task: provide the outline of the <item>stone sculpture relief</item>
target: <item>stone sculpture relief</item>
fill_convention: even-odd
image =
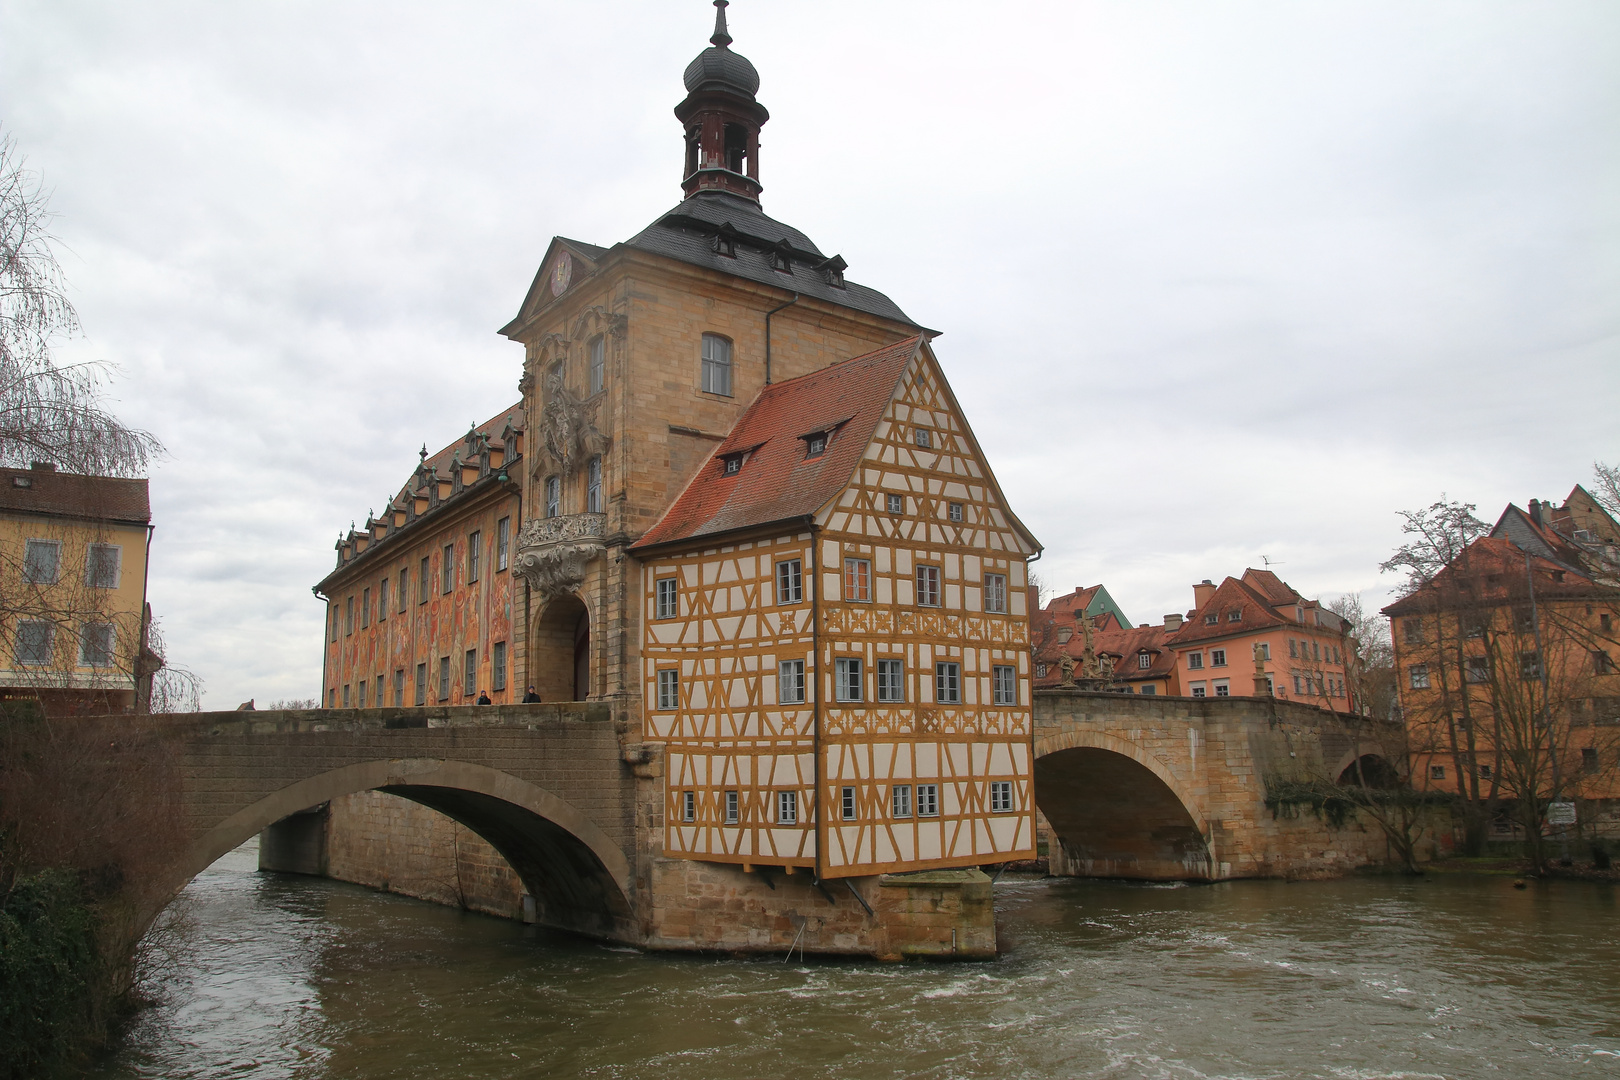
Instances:
[[[519,533],[514,564],[516,570],[543,598],[572,592],[583,584],[588,564],[603,553],[606,522],[605,514],[582,513],[551,518],[530,519],[524,523]]]

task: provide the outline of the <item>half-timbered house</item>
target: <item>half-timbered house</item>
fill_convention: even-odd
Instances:
[[[1034,857],[1026,560],[1040,547],[1012,514],[924,335],[763,389],[662,519],[631,550],[642,560],[644,713],[647,739],[666,745],[665,855],[714,861],[812,869],[820,879]]]

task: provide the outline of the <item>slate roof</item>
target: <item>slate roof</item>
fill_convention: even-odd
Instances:
[[[907,366],[925,343],[920,335],[799,377],[765,387],[663,517],[632,547],[636,550],[812,516],[850,483]],[[820,457],[806,458],[807,445],[802,436],[835,428],[825,451]],[[738,474],[724,475],[723,459],[737,453],[747,454]]]
[[[692,195],[626,242],[627,246],[782,289],[924,329],[881,292],[846,280],[842,287],[833,284],[827,272],[819,268],[829,260],[805,234],[765,215],[756,203],[724,191],[702,191]],[[736,236],[735,257],[720,254],[715,240],[723,226],[729,226]],[[774,270],[772,256],[779,251],[787,255],[791,271]]]
[[[147,478],[127,479],[57,472],[48,468],[0,468],[0,511],[40,514],[136,524],[150,524],[151,516]]]

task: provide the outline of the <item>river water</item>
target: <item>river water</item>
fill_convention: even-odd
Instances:
[[[252,847],[216,862],[183,895],[194,928],[154,1007],[142,1014],[97,1077],[111,1078],[692,1078],[1153,1078],[1620,1077],[1620,916],[1614,887],[1562,881],[1515,891],[1507,878],[1443,875],[1416,882],[1382,877],[1319,883],[1240,882],[1184,888],[1006,877],[995,887],[1005,955],[992,963],[928,964],[647,955],[320,879],[258,874]]]

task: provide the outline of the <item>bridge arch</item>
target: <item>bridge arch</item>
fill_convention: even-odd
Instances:
[[[342,796],[374,789],[414,801],[445,814],[484,838],[504,857],[536,900],[544,923],[596,936],[609,936],[630,926],[631,918],[632,872],[626,855],[583,811],[541,787],[487,766],[453,760],[423,758],[363,761],[318,774],[289,785],[241,809],[201,834],[174,869],[162,895],[169,898],[211,863],[284,817]]]
[[[1209,826],[1184,782],[1159,760],[1131,741],[1099,731],[1066,730],[1038,739],[1035,745],[1035,786],[1037,803],[1064,849],[1058,855],[1084,876],[1117,877],[1156,880],[1206,880],[1214,878]]]

